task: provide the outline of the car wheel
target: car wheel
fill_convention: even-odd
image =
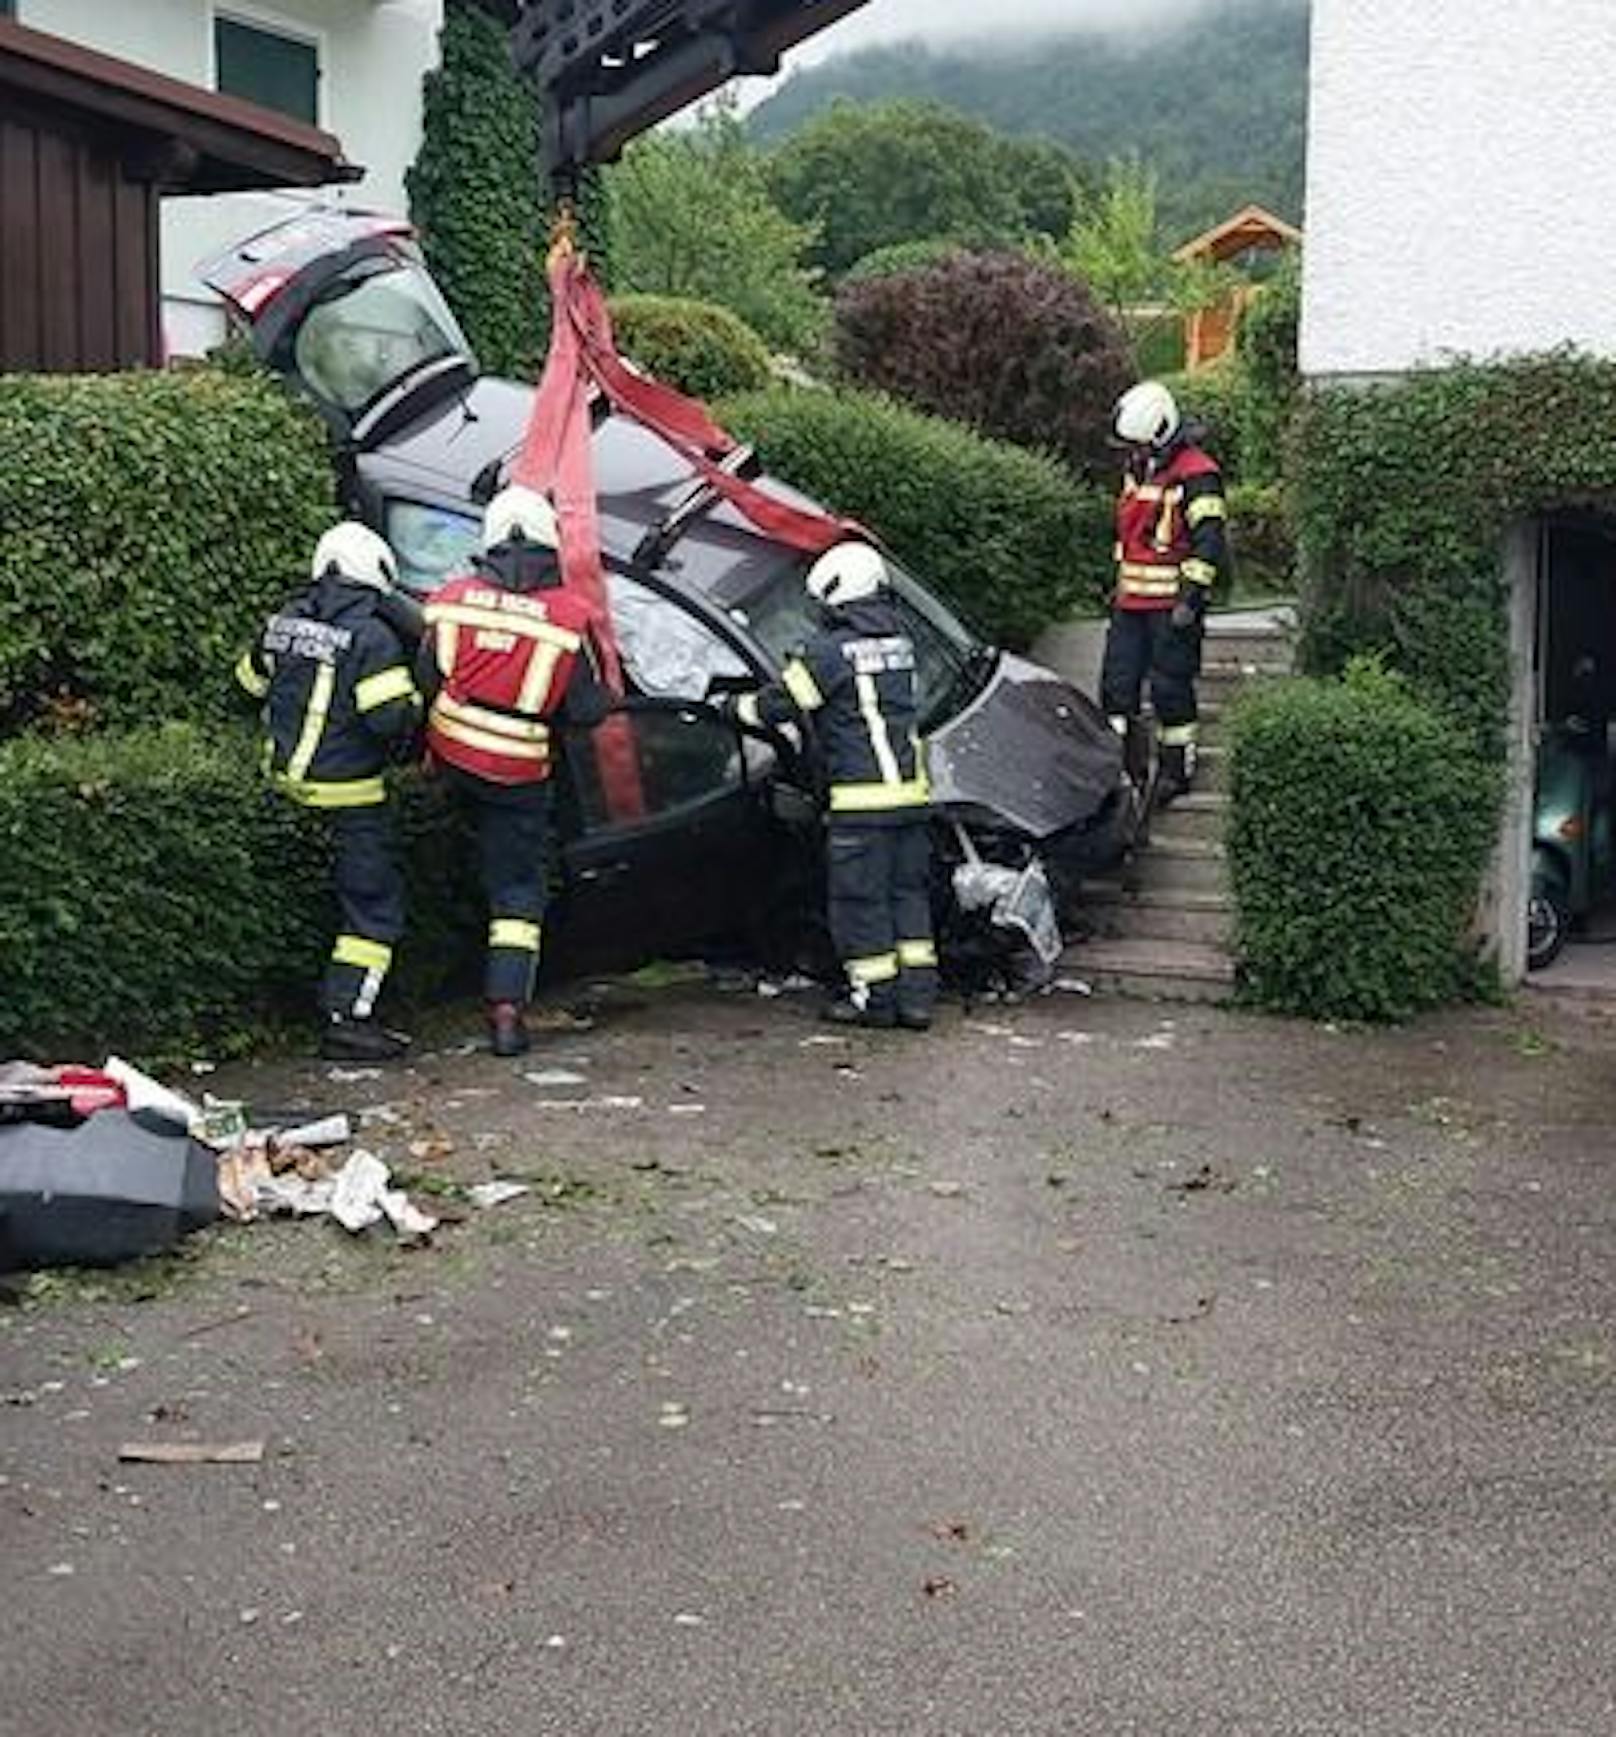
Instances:
[[[1555,888],[1539,884],[1534,887],[1529,899],[1527,914],[1528,943],[1527,962],[1529,971],[1541,971],[1556,959],[1564,947],[1571,926],[1571,912],[1562,894]]]

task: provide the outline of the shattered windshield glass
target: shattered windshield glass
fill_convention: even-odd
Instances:
[[[352,413],[362,410],[387,388],[424,366],[448,356],[468,354],[468,344],[428,274],[413,265],[398,265],[370,275],[341,278],[306,316],[295,340],[295,366],[310,388],[333,405]]]
[[[920,715],[924,729],[933,730],[957,714],[978,691],[990,651],[950,611],[889,558],[887,564],[899,612],[916,648]],[[793,557],[730,611],[777,660],[783,661],[815,632],[818,624],[804,586],[805,562]]]

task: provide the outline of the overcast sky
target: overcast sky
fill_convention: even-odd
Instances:
[[[1167,11],[1186,11],[1184,0],[996,0],[989,6],[981,0],[870,0],[867,5],[794,52],[787,63],[802,65],[870,44],[918,38],[935,41],[983,36],[985,20],[995,32],[1018,31],[1030,33],[1114,26],[1151,19]]]

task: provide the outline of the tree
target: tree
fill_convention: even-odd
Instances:
[[[708,104],[692,127],[658,131],[631,144],[619,165],[607,172],[610,247],[616,287],[619,291],[707,300],[732,310],[775,346],[802,351],[817,342],[827,314],[804,256],[815,239],[811,227],[789,220],[772,202],[760,160],[730,102]]]
[[[769,184],[782,210],[795,221],[816,227],[819,238],[812,258],[834,277],[874,250],[916,240],[952,240],[974,245],[1013,245],[1048,224],[1053,235],[1066,233],[1073,207],[1071,183],[1077,167],[1057,147],[1035,141],[1011,141],[976,120],[933,104],[897,103],[868,109],[839,103],[782,144],[768,161]]]
[[[549,323],[549,299],[544,273],[547,224],[538,182],[538,102],[512,69],[504,28],[468,0],[449,0],[440,36],[440,67],[426,76],[423,146],[406,179],[412,221],[420,232],[429,267],[464,328],[483,367],[494,373],[530,376],[544,355]]]
[[[1105,447],[1112,405],[1131,378],[1131,359],[1124,336],[1097,301],[1068,273],[1018,252],[959,253],[912,273],[876,277],[845,286],[836,301],[837,362],[848,376],[921,410],[968,424],[985,435],[1052,452],[1080,474],[1106,465]]]

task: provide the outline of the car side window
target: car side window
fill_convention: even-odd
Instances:
[[[674,816],[735,793],[747,775],[741,740],[732,724],[703,707],[616,713],[594,731],[569,733],[565,749],[566,776],[580,828],[588,832],[631,826]]]

